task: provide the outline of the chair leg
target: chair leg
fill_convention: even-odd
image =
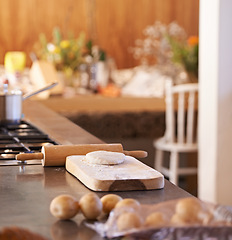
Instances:
[[[163,157],[164,152],[162,150],[156,149],[156,153],[154,161],[154,167],[157,171],[161,171],[162,167]]]
[[[169,177],[170,182],[171,182],[176,185],[178,185],[178,174],[179,160],[179,156],[178,152],[171,152],[170,155],[170,165],[169,169],[170,173],[170,179]]]

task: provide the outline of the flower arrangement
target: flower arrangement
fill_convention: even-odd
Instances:
[[[97,75],[99,71],[97,67],[98,63],[107,61],[107,55],[105,51],[98,46],[93,44],[93,42],[91,39],[86,42],[85,35],[82,31],[77,38],[74,38],[73,35],[70,35],[66,38],[63,37],[58,27],[53,29],[53,37],[51,41],[48,41],[46,37],[42,32],[39,37],[39,41],[35,43],[34,50],[38,59],[47,61],[51,63],[55,66],[56,70],[59,71],[58,77],[61,81],[63,85],[69,89],[75,90],[78,88],[87,89],[93,91],[95,91],[97,87]]]
[[[192,36],[187,39],[188,40],[180,41],[170,37],[169,36],[169,40],[173,54],[171,59],[175,62],[183,65],[186,71],[189,75],[194,75],[197,79],[198,75],[198,52],[199,44],[198,37],[196,36]]]
[[[83,54],[85,46],[85,34],[81,33],[77,39],[70,35],[67,39],[63,38],[59,28],[54,28],[53,33],[53,39],[50,43],[44,34],[40,34],[39,38],[39,42],[36,47],[35,51],[38,58],[41,59],[46,60],[53,63],[55,67],[58,71],[62,71],[68,76],[70,76],[77,71],[79,66],[83,61]]]
[[[145,28],[143,33],[145,37],[143,40],[139,39],[135,42],[135,47],[129,49],[133,54],[134,58],[140,60],[142,65],[157,65],[161,68],[165,69],[165,74],[174,76],[183,69],[188,73],[194,74],[196,78],[198,74],[198,37],[193,36],[188,38],[186,33],[183,28],[179,26],[175,21],[167,25],[160,23],[162,22],[157,21],[152,25]]]
[[[56,70],[61,71],[65,73],[68,78],[77,72],[78,72],[80,64],[90,64],[94,62],[101,61],[106,61],[106,54],[104,50],[95,45],[93,45],[93,41],[91,40],[86,41],[85,35],[82,31],[76,39],[71,35],[67,38],[63,38],[59,28],[55,27],[53,31],[53,37],[52,41],[48,41],[46,37],[42,32],[39,37],[39,41],[35,44],[34,49],[38,58],[39,59],[48,61],[54,64]]]

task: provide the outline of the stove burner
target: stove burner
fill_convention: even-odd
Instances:
[[[57,143],[48,137],[48,135],[44,133],[37,128],[31,124],[25,121],[22,121],[18,124],[12,124],[0,126],[0,165],[6,165],[8,161],[17,163],[18,161],[14,157],[21,152],[31,153],[34,152],[40,152],[42,147],[42,146],[50,144],[56,145]],[[33,160],[32,163],[33,165]]]

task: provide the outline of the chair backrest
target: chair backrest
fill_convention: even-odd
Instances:
[[[177,85],[173,85],[173,83],[170,79],[166,81],[165,90],[166,112],[166,126],[165,137],[166,141],[172,143],[176,142],[182,144],[191,144],[197,142],[197,138],[196,134],[197,134],[196,128],[197,124],[197,118],[195,113],[196,107],[198,103],[198,83],[190,83]]]

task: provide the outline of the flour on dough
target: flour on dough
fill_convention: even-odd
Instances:
[[[98,164],[103,165],[114,165],[123,163],[125,159],[125,154],[124,154],[120,152],[101,151],[100,151],[93,151],[95,152],[91,152],[87,153],[85,158],[88,163]]]

